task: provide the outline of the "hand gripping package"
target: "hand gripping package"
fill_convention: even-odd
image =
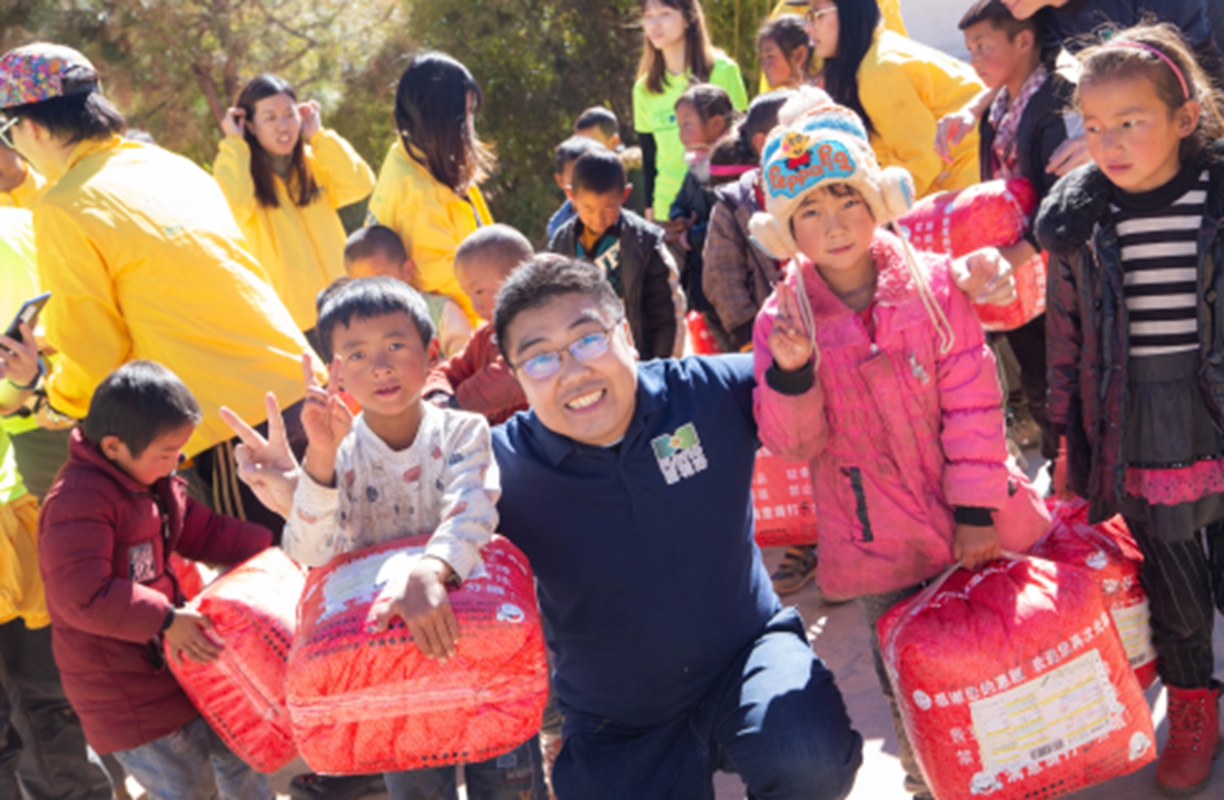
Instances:
[[[925,197],[896,221],[914,247],[920,250],[945,254],[958,258],[985,247],[1003,247],[1017,244],[1028,229],[1037,205],[1037,195],[1030,182],[1022,178],[986,182],[955,191],[943,192]],[[1045,312],[1047,271],[1044,255],[1039,253],[1013,271],[1017,297],[1010,305],[974,304],[974,308],[987,331],[1014,330]]]
[[[882,654],[913,749],[933,794],[942,800],[1054,798],[1138,769],[1155,758],[1154,730],[1148,706],[1096,584],[1076,567],[1031,557],[998,558],[975,573],[960,569],[950,570],[928,588],[889,611],[877,622]]]
[[[1028,551],[1031,555],[1080,567],[1098,585],[1121,638],[1131,665],[1141,686],[1146,689],[1156,681],[1156,654],[1152,641],[1148,600],[1141,581],[1142,554],[1120,514],[1095,526],[1088,523],[1088,504],[1086,500],[1077,498],[1064,502],[1047,501],[1051,511],[1052,523],[1049,532]]]
[[[167,652],[170,667],[187,695],[203,716],[234,753],[260,772],[271,773],[287,765],[297,756],[285,695],[288,658],[294,635],[296,607],[305,585],[305,573],[278,548],[269,548],[225,574],[205,588],[189,606],[208,618],[225,647],[218,659],[204,666],[185,658],[181,665]]]
[[[784,461],[764,447],[757,451],[752,487],[752,495],[756,543],[762,547],[813,544],[817,542],[817,523],[808,464]]]
[[[532,575],[526,557],[506,539],[497,535],[482,551],[482,565],[448,596],[459,626],[458,653],[444,664],[425,657],[414,643],[404,622],[398,619],[381,635],[368,632],[369,609],[385,586],[404,582],[429,539],[423,535],[345,553],[310,574],[299,609],[299,630],[291,655],[288,702],[299,750],[312,771],[328,774],[361,774],[409,770],[484,760],[507,752],[530,738],[539,729],[548,690],[544,643]]]

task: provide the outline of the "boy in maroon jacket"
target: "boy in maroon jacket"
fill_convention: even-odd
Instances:
[[[228,565],[241,562],[271,545],[271,532],[257,525],[218,515],[187,496],[186,482],[173,475],[181,460],[181,449],[200,420],[200,407],[185,385],[169,370],[151,361],[131,361],[112,373],[96,389],[86,418],[72,435],[69,458],[45,500],[39,526],[39,558],[52,624],[52,647],[67,697],[79,716],[88,741],[99,754],[113,753],[154,799],[193,798],[199,788],[216,784],[221,798],[257,800],[274,797],[265,778],[236,758],[199,715],[163,662],[162,640],[176,657],[204,663],[215,658],[222,647],[207,636],[208,618],[177,606],[185,599],[167,560],[172,551],[199,561]]]
[[[430,371],[422,395],[430,402],[484,415],[492,426],[500,424],[517,412],[528,408],[525,395],[499,351],[491,324],[483,324],[471,337],[464,349]],[[470,299],[477,314],[487,323],[491,320],[497,293],[510,273],[533,257],[534,253],[528,239],[515,229],[505,224],[492,224],[478,229],[467,237],[457,249],[454,263],[455,275],[461,287]]]

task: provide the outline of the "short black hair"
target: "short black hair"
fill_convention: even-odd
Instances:
[[[103,140],[123,133],[127,127],[125,117],[97,90],[89,92],[61,96],[34,103],[19,105],[4,109],[4,115],[10,118],[25,118],[45,128],[52,136],[64,140],[68,145],[88,140]]]
[[[508,273],[533,257],[534,251],[529,240],[518,230],[504,223],[494,223],[479,228],[464,239],[456,250],[454,264],[457,269],[460,263],[481,260],[488,264],[496,264],[503,272]]]
[[[408,256],[406,248],[399,234],[387,226],[374,225],[357,229],[346,240],[343,257],[347,261],[368,258],[381,254],[401,264],[407,260]]]
[[[340,325],[347,327],[353,318],[368,319],[402,312],[408,315],[420,334],[424,346],[428,348],[436,332],[425,301],[417,291],[400,280],[386,277],[370,277],[349,280],[323,301],[316,329],[318,344],[325,350],[321,354],[329,363],[334,357],[333,334],[336,327]]]
[[[614,112],[603,106],[593,106],[583,111],[574,123],[574,131],[577,132],[598,126],[602,134],[606,137],[610,137],[619,133],[619,121]]]
[[[1020,32],[1028,30],[1033,32],[1037,48],[1042,44],[1043,32],[1040,20],[1041,14],[1035,14],[1025,20],[1017,19],[1001,0],[976,0],[958,22],[958,29],[963,31],[981,22],[988,22],[993,28],[1004,31],[1011,42]]]
[[[742,137],[750,143],[753,137],[758,133],[768,134],[778,123],[778,114],[780,109],[789,99],[795,95],[795,91],[788,89],[780,89],[759,95],[752,100],[740,129]]]
[[[536,256],[509,276],[498,293],[493,322],[498,346],[507,363],[511,363],[507,334],[509,326],[523,312],[543,306],[557,297],[574,294],[590,297],[616,321],[624,317],[624,308],[614,289],[597,266],[587,261],[549,253]]]
[[[337,278],[328,285],[319,291],[316,296],[316,317],[321,313],[323,308],[327,301],[331,299],[341,288],[349,283],[354,279],[346,275]]]
[[[571,188],[575,193],[580,190],[603,194],[613,191],[622,191],[626,185],[626,175],[624,165],[618,156],[605,148],[600,148],[582,155],[575,163],[571,179]]]
[[[554,150],[554,172],[558,175],[563,174],[566,165],[576,161],[584,154],[599,149],[605,149],[601,143],[589,137],[574,135],[561,142]]]
[[[85,439],[98,447],[105,436],[114,436],[125,445],[133,458],[138,458],[154,440],[187,424],[198,425],[202,418],[200,406],[188,388],[175,373],[159,363],[145,360],[135,360],[122,365],[105,377],[93,393],[87,414],[80,426]]]

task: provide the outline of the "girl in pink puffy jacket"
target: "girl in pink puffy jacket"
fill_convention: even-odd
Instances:
[[[1009,462],[996,368],[968,296],[957,287],[948,258],[914,253],[904,241],[878,227],[906,209],[913,191],[908,174],[899,168],[879,169],[860,119],[822,94],[807,88],[784,108],[762,154],[767,213],[756,214],[750,227],[756,242],[776,257],[791,257],[785,276],[756,319],[754,335],[757,380],[756,413],[762,443],[781,458],[809,463],[820,530],[818,580],[826,595],[860,599],[867,615],[879,681],[893,708],[908,791],[918,797],[930,797],[901,725],[879,654],[875,622],[883,612],[957,561],[972,570],[1008,549],[1025,549],[1049,524],[1037,496]],[[981,257],[958,267],[961,289],[991,292],[985,276],[997,274],[998,264]]]

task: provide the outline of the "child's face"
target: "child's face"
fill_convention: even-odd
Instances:
[[[598,237],[619,220],[625,192],[615,189],[602,193],[579,189],[570,191],[570,196],[576,212],[588,234]]]
[[[1007,83],[1022,69],[1028,66],[1033,48],[1023,46],[1032,41],[1032,33],[1023,30],[1013,39],[1009,39],[1006,32],[987,20],[974,24],[964,30],[964,40],[970,54],[970,63],[987,88],[994,89]]]
[[[410,282],[414,268],[413,262],[409,258],[402,263],[383,252],[377,252],[370,256],[362,258],[350,258],[345,261],[346,271],[350,278],[389,277],[406,282]]]
[[[156,437],[139,455],[134,457],[126,444],[115,436],[103,436],[100,446],[104,456],[115,464],[127,475],[142,485],[150,486],[160,479],[171,475],[179,466],[183,448],[195,429],[195,424],[188,422],[180,427]]]
[[[1127,192],[1141,192],[1162,186],[1176,175],[1180,167],[1180,141],[1197,129],[1200,109],[1197,102],[1191,100],[1174,112],[1160,99],[1151,80],[1141,74],[1132,76],[1083,81],[1079,89],[1080,108],[1083,115],[1086,143],[1093,160],[1113,184]]]
[[[662,51],[683,41],[686,30],[688,26],[681,11],[664,4],[658,0],[649,0],[644,8],[642,22],[647,36],[654,47]]]
[[[765,39],[761,44],[759,50],[759,60],[761,70],[770,86],[776,89],[791,86],[794,78],[794,70],[775,41],[771,39]]]
[[[272,155],[285,156],[291,155],[300,135],[301,123],[297,103],[287,94],[281,93],[260,100],[255,103],[253,116],[250,121],[251,131],[264,150]]]
[[[471,301],[475,311],[480,318],[487,321],[492,319],[497,294],[509,273],[502,265],[493,260],[479,259],[468,259],[455,262],[455,276],[461,288]]]
[[[359,403],[365,413],[375,417],[394,418],[412,410],[418,401],[431,361],[427,343],[423,341],[415,324],[407,313],[401,311],[369,318],[353,317],[348,326],[336,325],[331,334],[333,351],[341,360],[340,378],[342,387]]]
[[[841,197],[823,187],[807,194],[792,219],[793,234],[800,250],[822,270],[849,270],[861,267],[865,259],[870,259],[869,249],[875,230],[875,221],[866,203],[856,191]]]
[[[691,152],[707,150],[721,135],[725,130],[726,125],[724,117],[718,116],[711,116],[709,120],[703,121],[696,108],[689,102],[679,103],[675,108],[679,137],[686,150]]]
[[[555,174],[555,178],[560,188],[565,191],[569,188],[571,183],[573,170],[576,160],[564,163],[561,174]]]
[[[602,145],[610,150],[616,150],[621,144],[621,140],[618,133],[614,133],[610,136],[605,136],[598,124],[587,128],[575,129],[575,135],[591,139],[598,142]]]

